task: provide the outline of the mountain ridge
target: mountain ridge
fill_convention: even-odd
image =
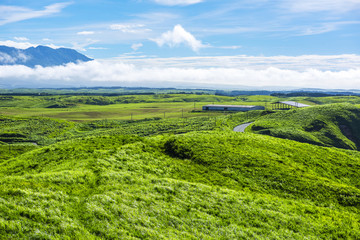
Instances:
[[[0,45],[0,65],[24,65],[32,68],[38,65],[46,67],[61,65],[73,62],[74,63],[80,61],[84,62],[94,60],[82,54],[73,49],[65,48],[58,48],[56,49],[45,46],[40,45],[36,47],[32,47],[25,49],[21,49]]]

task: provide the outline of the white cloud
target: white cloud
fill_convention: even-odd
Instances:
[[[154,12],[138,13],[133,16],[135,16],[142,20],[142,22],[146,22],[148,25],[152,25],[160,23],[169,22],[171,22],[177,19],[181,19],[183,17],[179,14],[167,12],[162,12],[156,11]]]
[[[9,46],[7,47],[12,47],[20,49],[26,49],[32,47],[36,47],[42,44],[35,44],[28,42],[18,42],[10,40],[5,40],[7,41],[0,41],[0,45]],[[55,49],[63,47],[64,46],[59,46],[52,44],[46,44],[43,46],[46,46]]]
[[[46,45],[42,45],[48,47],[55,49],[62,48],[67,48],[65,46],[61,46],[53,44],[44,44]]]
[[[70,2],[66,2],[62,3],[57,3],[49,5],[44,8],[44,10],[34,10],[22,7],[1,5],[0,8],[0,26],[3,25],[10,23],[26,20],[36,18],[38,18],[51,15],[58,13],[64,8],[71,4]]]
[[[162,5],[172,6],[179,5],[183,5],[183,6],[195,4],[203,2],[205,0],[152,0],[155,2]]]
[[[233,49],[233,50],[242,48],[242,46],[235,45],[231,46],[222,46],[217,48],[226,49]]]
[[[291,56],[248,56],[244,55],[234,56],[227,56],[189,57],[169,58],[165,58],[133,57],[124,56],[115,59],[117,60],[140,67],[146,68],[154,66],[162,68],[215,68],[219,67],[226,68],[231,68],[261,70],[272,67],[297,71],[303,71],[306,69],[314,68],[323,71],[338,71],[359,68],[360,64],[360,55],[345,54],[343,55],[313,55]]]
[[[77,35],[92,35],[96,33],[92,31],[80,31],[82,32],[77,32]]]
[[[200,50],[200,49],[208,46],[204,45],[203,45],[201,41],[196,39],[192,34],[188,32],[180,25],[177,25],[173,28],[174,29],[164,33],[158,38],[154,39],[149,39],[157,43],[158,46],[162,47],[163,45],[167,45],[171,47],[180,46],[178,45],[184,44],[188,45],[192,50],[196,52]]]
[[[92,50],[105,50],[108,48],[100,47],[90,47],[87,49]]]
[[[151,29],[143,28],[146,26],[143,24],[112,24],[111,26],[110,24],[110,29],[114,30],[118,30],[124,33],[142,33],[151,31]]]
[[[15,40],[20,41],[28,41],[29,39],[25,37],[14,37]]]
[[[360,21],[342,21],[338,22],[330,22],[324,23],[319,26],[308,27],[299,34],[300,35],[315,35],[329,32],[338,30],[341,26],[355,24],[360,24]]]
[[[222,88],[240,88],[244,86],[261,87],[265,88],[269,86],[281,88],[287,86],[297,88],[304,88],[351,89],[359,89],[360,83],[360,67],[335,71],[315,69],[315,65],[310,68],[305,68],[300,70],[280,68],[281,65],[265,66],[262,68],[253,68],[250,66],[239,68],[225,62],[221,67],[166,67],[158,66],[156,62],[141,66],[118,61],[93,61],[76,64],[71,63],[64,66],[48,67],[37,67],[33,69],[21,65],[7,66],[0,66],[0,79],[1,85],[8,87],[15,86],[30,86],[35,87],[58,86],[134,86],[157,87],[198,87],[209,88],[213,87]],[[349,55],[346,61],[346,56],[342,56],[327,57],[333,61],[337,58],[342,58],[339,62],[343,61],[354,62],[359,62],[360,56],[354,55]],[[291,57],[282,56],[278,56],[270,61],[284,62]],[[252,60],[254,65],[259,65],[264,58],[255,59],[248,57],[250,62]],[[310,60],[311,56],[302,56],[297,60],[299,64],[307,58]],[[313,56],[315,62],[321,60],[321,56]],[[219,60],[219,62],[224,62],[225,57]],[[148,63],[152,59],[144,59]]]
[[[16,59],[15,59],[9,55],[5,53],[1,52],[0,53],[0,63],[3,64],[11,64],[16,62]]]
[[[358,0],[315,0],[317,1],[311,0],[283,0],[283,5],[291,11],[294,12],[317,12],[326,11],[339,13],[343,13],[355,10],[360,8],[360,1]]]
[[[99,40],[95,40],[89,38],[84,41],[80,42],[76,42],[72,43],[73,46],[72,47],[73,49],[81,51],[86,51],[86,47],[95,43],[99,42]]]
[[[26,55],[20,52],[16,53],[16,55],[12,56],[9,55],[5,53],[1,52],[0,53],[0,63],[3,64],[13,64],[17,62],[27,62],[25,61],[29,58]]]
[[[13,47],[21,49],[26,49],[30,47],[34,47],[38,46],[37,44],[33,44],[28,42],[17,42],[9,40],[5,40],[7,41],[0,41],[0,45],[8,46],[9,47]]]
[[[144,45],[141,43],[134,43],[136,44],[132,44],[131,48],[135,51],[136,51]]]

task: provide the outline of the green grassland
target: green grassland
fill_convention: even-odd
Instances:
[[[110,239],[114,238],[141,239],[196,239],[200,238],[225,239],[243,238],[281,239],[358,238],[359,234],[359,178],[360,158],[359,154],[257,135],[226,132],[201,132],[182,135],[150,137],[110,136],[91,137],[63,142],[29,152],[0,164],[1,185],[0,192],[0,234],[7,238],[67,239]]]
[[[286,111],[282,111],[264,116],[258,118],[250,128],[252,132],[300,141],[323,146],[333,146],[348,149],[360,149],[360,108],[354,105],[346,103],[342,104],[330,104]]]
[[[36,116],[54,118],[75,121],[86,121],[106,119],[127,120],[138,120],[147,118],[162,117],[170,117],[174,118],[203,116],[208,114],[200,111],[203,105],[217,103],[239,105],[258,105],[270,108],[271,102],[281,100],[277,97],[267,96],[239,96],[233,97],[209,95],[181,94],[158,94],[154,95],[131,95],[111,97],[96,96],[13,96],[10,98],[7,96],[0,100],[0,114],[23,117],[32,117]],[[309,104],[315,104],[308,101],[303,97],[295,97],[290,99]]]
[[[181,94],[159,94],[108,97],[96,96],[21,96],[0,100],[0,216],[0,239],[360,239],[360,154],[358,150],[360,133],[358,97],[351,97],[353,104],[346,103],[349,97],[310,98],[306,97],[282,98],[267,96],[246,96],[228,97],[209,95]],[[266,106],[268,110],[243,113],[205,112],[200,111],[201,105],[212,103],[259,105]],[[308,108],[285,111],[271,111],[271,103],[283,100],[292,100],[314,105]],[[232,132],[234,126],[247,122],[254,122],[245,134]]]

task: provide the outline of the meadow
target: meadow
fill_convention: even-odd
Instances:
[[[256,120],[254,124],[250,128],[252,132],[269,135],[277,137],[290,139],[322,146],[334,146],[340,148],[360,150],[360,108],[355,105],[347,103],[338,104],[330,104],[286,111],[282,111],[272,114],[264,116]]]
[[[268,96],[221,96],[202,94],[157,94],[152,95],[98,96],[14,96],[0,100],[0,239],[360,239],[360,155],[359,151],[360,97],[293,97],[287,98]],[[200,106],[211,103],[266,106],[266,110],[241,113],[219,112],[202,112]],[[285,111],[271,111],[271,102],[291,100],[313,105],[308,108]],[[232,132],[233,127],[245,122],[255,122],[243,133]]]
[[[44,117],[75,121],[88,121],[105,119],[124,120],[139,120],[147,118],[170,118],[189,117],[206,116],[210,114],[201,111],[203,105],[220,103],[222,104],[245,105],[258,105],[271,109],[270,103],[281,99],[281,98],[269,96],[238,96],[232,97],[211,95],[181,94],[155,94],[153,95],[136,95],[116,96],[112,97],[106,96],[70,96],[66,95],[56,96],[12,96],[12,98],[6,98],[0,101],[1,114],[22,117]],[[303,102],[309,104],[314,104],[308,101],[303,97],[295,97],[291,99]]]

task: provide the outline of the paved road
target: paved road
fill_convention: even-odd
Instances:
[[[249,122],[251,123],[247,123],[236,126],[233,130],[233,131],[238,132],[244,132],[247,127],[254,122]]]

